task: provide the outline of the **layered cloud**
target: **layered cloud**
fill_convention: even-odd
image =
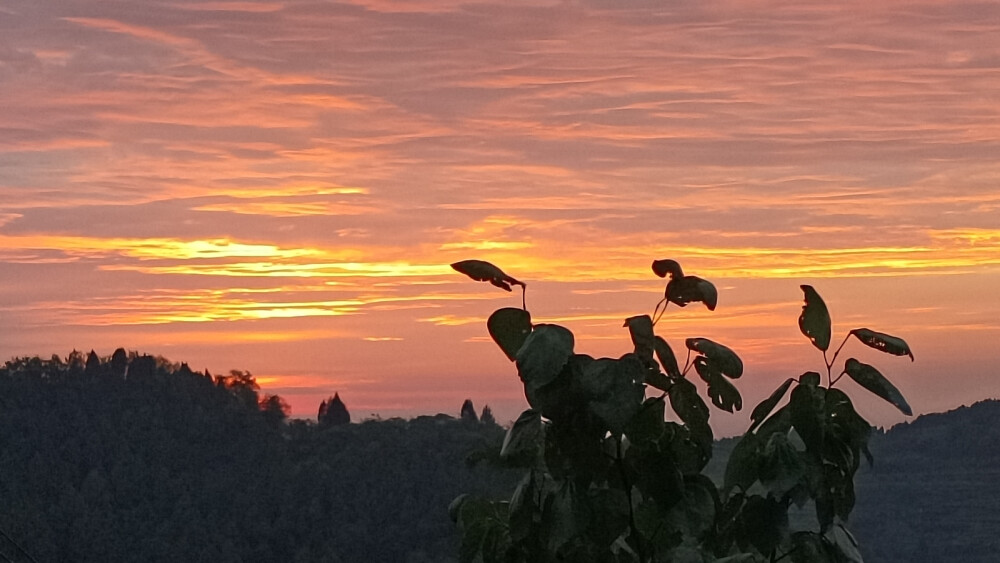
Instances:
[[[761,361],[779,365],[779,347],[796,335],[752,339],[744,328],[756,321],[765,333],[787,314],[793,330],[797,282],[824,279],[839,290],[862,296],[889,282],[920,288],[936,308],[912,313],[926,322],[996,336],[998,305],[983,282],[1000,272],[1000,47],[995,40],[1000,7],[976,2],[674,2],[390,0],[217,2],[170,0],[152,3],[11,0],[0,11],[0,313],[4,327],[0,351],[6,357],[139,336],[121,345],[176,345],[177,360],[224,334],[237,348],[216,348],[226,366],[262,371],[287,390],[364,380],[364,403],[376,410],[380,389],[394,406],[416,379],[442,392],[442,402],[487,391],[518,401],[516,384],[472,382],[458,373],[490,351],[477,324],[504,295],[455,277],[446,264],[469,257],[491,259],[530,283],[544,298],[539,317],[564,319],[599,349],[620,335],[620,317],[646,308],[662,288],[648,272],[649,260],[669,256],[729,289],[736,316],[717,318],[718,326]],[[987,318],[956,320],[954,310],[972,299]],[[333,343],[326,355],[290,352],[324,337]],[[749,287],[769,280],[790,291],[779,296]],[[443,408],[426,397],[403,410]],[[474,368],[499,379],[502,362]],[[870,310],[918,329],[890,309]],[[405,363],[387,358],[386,349],[409,355]],[[276,353],[261,352],[263,340],[274,342]]]

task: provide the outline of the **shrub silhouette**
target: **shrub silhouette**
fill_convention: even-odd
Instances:
[[[688,376],[694,371],[705,384],[712,405],[729,412],[742,409],[742,396],[732,382],[743,375],[743,362],[730,348],[706,338],[686,338],[687,359],[681,368],[671,346],[653,328],[670,303],[682,307],[699,302],[714,311],[719,295],[712,282],[685,274],[675,260],[656,260],[651,267],[656,275],[670,279],[654,313],[625,319],[634,349],[618,358],[595,358],[576,352],[573,332],[556,324],[532,323],[527,307],[497,309],[487,320],[488,332],[509,359],[514,361],[529,405],[508,430],[500,452],[502,463],[524,469],[523,479],[509,500],[493,501],[462,494],[448,509],[461,531],[460,561],[545,563],[550,561],[639,562],[862,562],[858,546],[846,525],[854,504],[854,477],[862,457],[872,460],[867,446],[871,429],[836,383],[845,375],[909,415],[912,411],[899,391],[873,367],[850,357],[834,377],[834,365],[851,335],[869,347],[898,356],[913,356],[903,339],[863,328],[850,331],[830,358],[831,322],[827,306],[812,286],[802,285],[805,302],[799,320],[800,331],[823,355],[826,378],[813,370],[785,381],[750,413],[751,425],[732,451],[721,488],[702,472],[712,455],[713,439],[709,408]],[[509,291],[513,285],[527,286],[486,261],[469,260],[452,264],[457,271]],[[814,508],[815,523],[792,527],[788,518],[791,506]]]

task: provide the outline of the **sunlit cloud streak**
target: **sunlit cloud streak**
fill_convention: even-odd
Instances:
[[[36,347],[50,335],[51,344],[136,335],[136,344],[170,343],[170,354],[206,357],[210,344],[223,359],[293,390],[345,384],[355,377],[359,404],[420,412],[441,408],[455,397],[489,391],[516,404],[516,384],[501,383],[506,363],[477,359],[491,349],[480,324],[496,304],[520,303],[520,297],[464,280],[447,265],[471,257],[491,260],[529,284],[528,303],[540,319],[566,323],[604,354],[621,335],[621,317],[642,313],[663,291],[648,269],[651,259],[670,257],[724,287],[715,317],[677,310],[671,326],[703,330],[713,325],[765,365],[784,365],[779,352],[795,338],[796,284],[809,282],[866,299],[872,288],[904,287],[918,302],[908,314],[874,301],[869,310],[927,338],[995,334],[999,306],[988,284],[1000,269],[1000,72],[1000,6],[971,2],[599,2],[425,0],[92,2],[9,0],[0,10],[0,279],[0,355],[52,352]],[[965,375],[979,393],[1000,394],[977,362]],[[922,379],[907,391],[930,398],[944,384]],[[357,342],[353,349],[308,347],[323,340]],[[479,366],[485,378],[463,378],[456,366]],[[789,292],[776,295],[757,288],[759,282]],[[440,394],[412,392],[420,381]],[[791,334],[778,329],[788,315]]]

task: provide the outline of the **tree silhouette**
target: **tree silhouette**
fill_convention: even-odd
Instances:
[[[477,423],[479,420],[475,410],[475,408],[471,399],[466,399],[463,404],[461,408],[460,414],[460,418],[464,421],[473,423]]]
[[[320,404],[318,415],[318,423],[322,426],[333,426],[350,424],[350,415],[345,405],[339,396],[339,393],[335,393],[335,395],[329,399],[324,401]]]

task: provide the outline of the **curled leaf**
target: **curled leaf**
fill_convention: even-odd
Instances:
[[[525,284],[504,273],[501,269],[489,262],[478,260],[465,260],[451,264],[451,267],[457,271],[464,274],[477,281],[487,281],[493,285],[507,291],[512,291],[511,285],[519,285],[526,288]]]
[[[733,379],[738,378],[743,374],[743,364],[739,357],[729,348],[706,338],[690,338],[686,340],[686,347],[705,356],[708,362],[715,369],[724,375]]]
[[[662,278],[667,276],[669,274],[672,279],[678,279],[684,276],[681,266],[675,260],[669,259],[664,259],[660,260],[655,260],[652,264],[652,270],[657,276]]]
[[[692,302],[703,302],[709,310],[715,310],[718,300],[718,292],[714,285],[706,280],[695,276],[685,276],[677,278],[672,278],[665,288],[665,298],[670,302],[682,307]]]
[[[811,285],[801,285],[804,295],[805,304],[798,320],[800,330],[813,344],[817,348],[823,351],[828,350],[831,337],[831,319],[827,308],[823,300]]]
[[[908,345],[903,339],[875,331],[865,328],[853,329],[850,334],[854,335],[856,338],[866,345],[877,350],[897,356],[901,356],[908,355],[913,362],[914,357]]]
[[[491,337],[511,361],[515,360],[518,351],[525,341],[532,330],[531,318],[529,313],[523,309],[507,307],[496,310],[489,318],[487,322],[487,327]]]
[[[864,388],[894,405],[904,414],[912,417],[912,409],[897,388],[874,367],[863,363],[851,357],[845,364],[845,373]]]
[[[653,362],[654,343],[655,339],[652,320],[649,315],[632,316],[625,320],[624,326],[629,329],[631,339],[633,343],[635,354],[641,358],[645,363],[655,366]]]

